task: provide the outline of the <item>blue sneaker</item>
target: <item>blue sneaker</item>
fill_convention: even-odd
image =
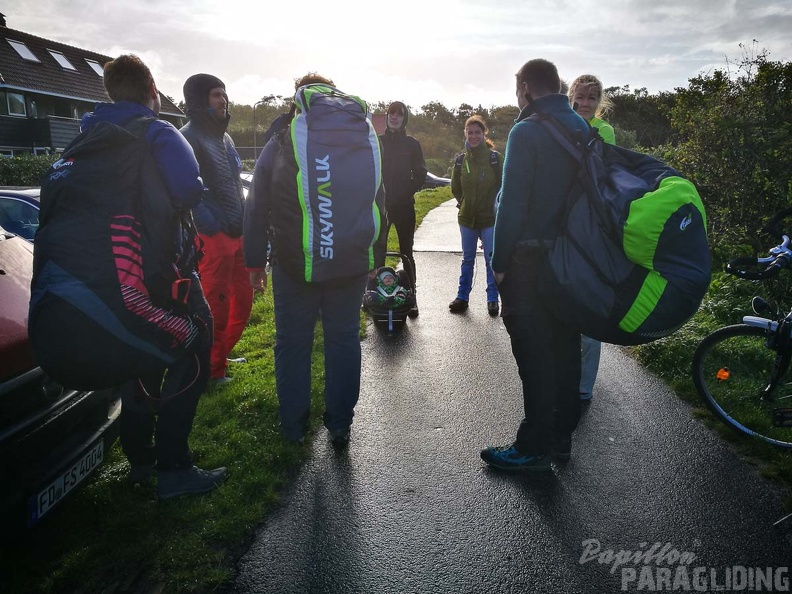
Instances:
[[[551,470],[551,459],[549,455],[539,456],[522,454],[516,448],[514,443],[510,445],[501,447],[490,447],[481,451],[480,456],[491,467],[507,471],[534,471],[545,472]]]

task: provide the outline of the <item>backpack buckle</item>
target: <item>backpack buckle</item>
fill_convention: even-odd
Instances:
[[[191,285],[191,278],[178,278],[171,284],[171,298],[177,303],[182,304],[186,304],[188,295]]]

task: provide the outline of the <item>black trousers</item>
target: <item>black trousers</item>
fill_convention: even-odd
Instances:
[[[414,274],[413,283],[415,286],[415,262],[413,256],[413,250],[416,221],[414,202],[408,201],[386,204],[389,226],[395,226],[397,233],[399,244],[399,250],[410,262],[412,266]]]
[[[192,455],[188,442],[199,399],[206,387],[210,373],[210,352],[212,341],[212,319],[210,311],[197,278],[193,278],[188,298],[189,311],[204,324],[193,351],[162,372],[142,377],[119,387],[122,401],[120,420],[120,444],[131,465],[151,465],[156,463],[159,470],[170,470],[191,465]]]
[[[581,408],[579,389],[581,360],[580,333],[555,316],[544,304],[547,297],[540,295],[536,262],[526,261],[514,262],[499,288],[503,306],[503,320],[510,337],[512,351],[522,382],[524,417],[517,431],[516,446],[520,452],[532,455],[543,455],[550,452],[556,437],[569,437],[577,426],[580,418]]]

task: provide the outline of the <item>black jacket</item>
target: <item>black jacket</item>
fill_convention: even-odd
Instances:
[[[382,146],[383,178],[386,195],[386,204],[414,204],[414,193],[421,189],[425,180],[427,171],[420,143],[413,137],[406,134],[404,126],[398,130],[387,129],[379,138]]]
[[[205,105],[206,96],[195,97],[189,89],[185,89],[185,99],[190,120],[180,131],[192,147],[199,165],[202,179],[209,191],[205,193],[203,200],[193,211],[196,226],[199,232],[206,235],[213,235],[218,232],[222,232],[231,237],[241,237],[244,208],[244,198],[240,175],[242,163],[231,138],[226,132],[230,114],[222,121],[210,114]]]

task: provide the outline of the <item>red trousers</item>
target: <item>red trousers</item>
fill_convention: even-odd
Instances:
[[[214,320],[214,340],[211,351],[211,379],[225,377],[228,362],[228,356],[240,338],[248,321],[252,307],[254,294],[249,282],[249,275],[245,268],[243,256],[242,238],[232,238],[220,232],[212,236],[200,235],[204,249],[204,255],[199,264],[201,283]]]

